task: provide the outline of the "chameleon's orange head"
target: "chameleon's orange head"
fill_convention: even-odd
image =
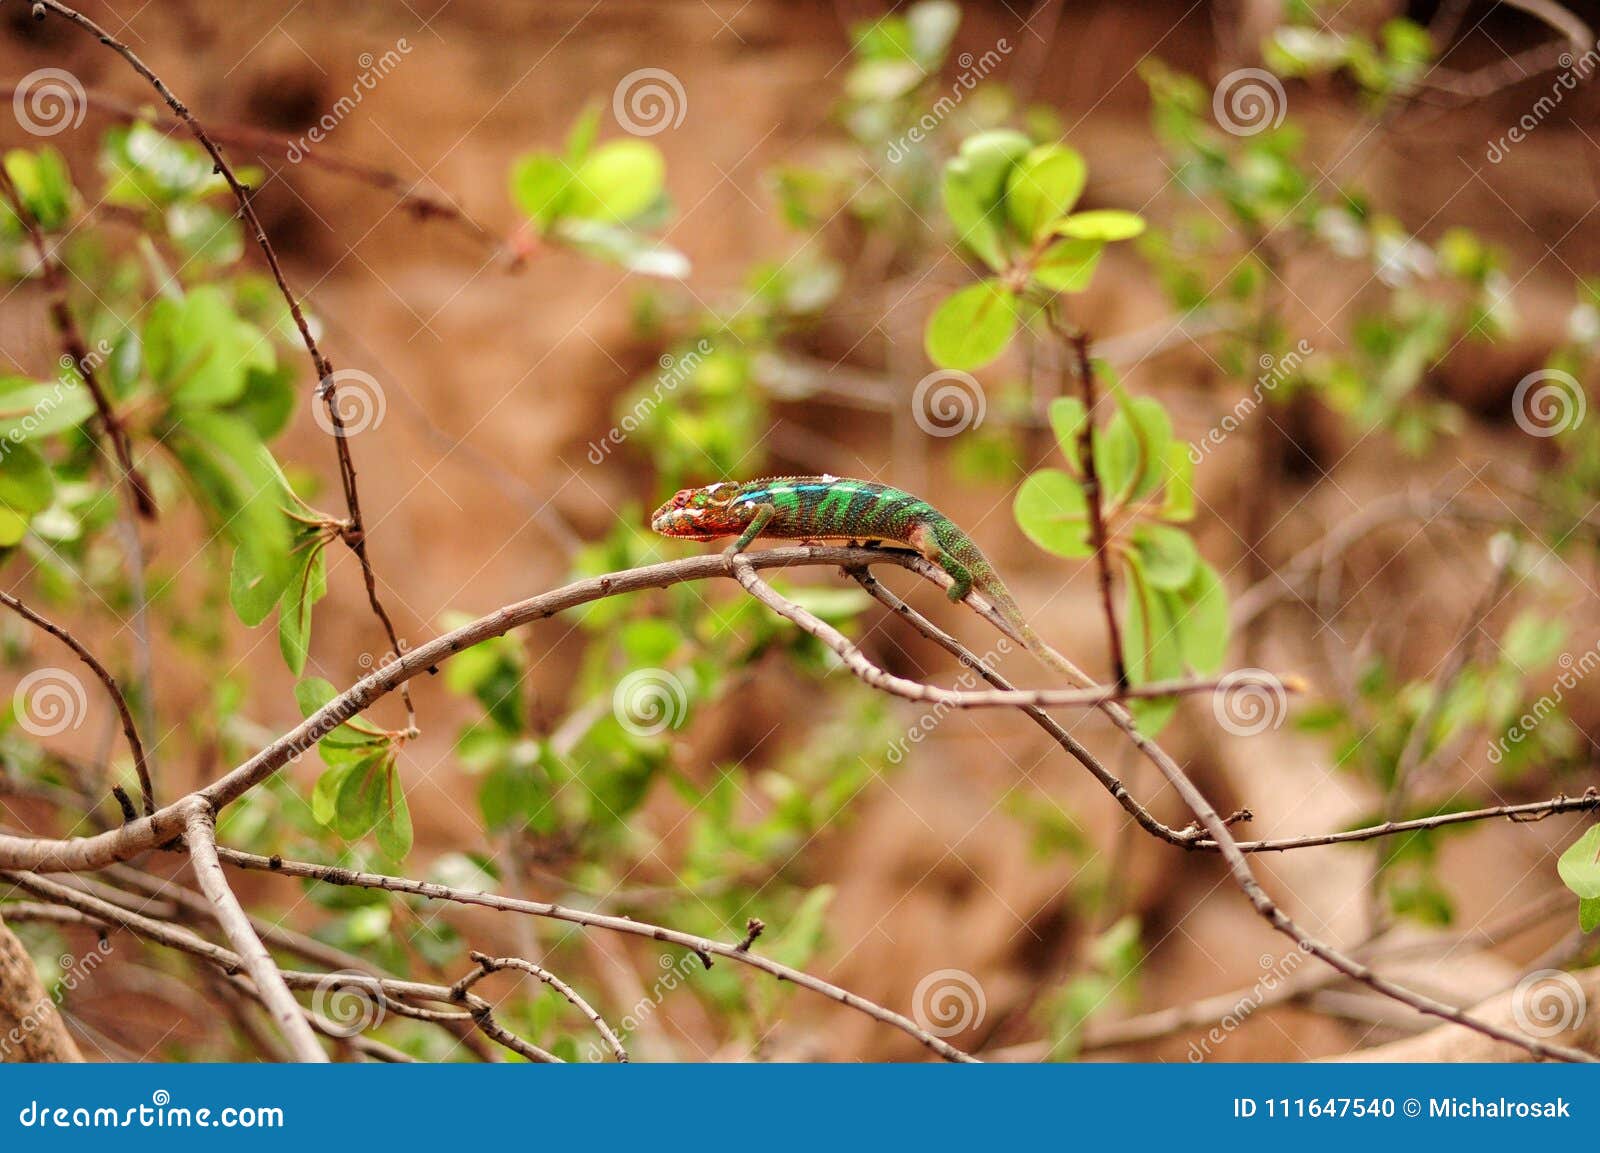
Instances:
[[[651,527],[656,533],[684,539],[707,540],[740,533],[755,515],[755,503],[735,504],[741,487],[728,481],[703,487],[680,490],[652,514]]]

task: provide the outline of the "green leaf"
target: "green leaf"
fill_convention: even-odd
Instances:
[[[574,174],[565,209],[566,213],[616,224],[624,223],[640,215],[660,198],[664,187],[665,163],[659,150],[645,140],[628,139],[609,142],[592,152]]]
[[[1121,210],[1095,210],[1074,214],[1056,223],[1052,231],[1058,236],[1103,242],[1112,242],[1130,239],[1144,233],[1146,226],[1145,221],[1137,214]]]
[[[1579,899],[1579,916],[1580,930],[1585,933],[1593,932],[1600,924],[1600,898]]]
[[[974,185],[973,179],[955,160],[946,166],[942,179],[941,195],[945,210],[961,242],[973,251],[994,271],[1002,271],[1006,262],[999,224],[991,204],[985,204]]]
[[[534,152],[519,158],[510,169],[510,185],[513,201],[533,221],[543,229],[563,214],[572,180],[572,170],[557,157],[548,153]]]
[[[1211,674],[1220,670],[1226,657],[1230,626],[1228,599],[1225,587],[1215,570],[1202,560],[1197,563],[1189,584],[1177,594],[1182,610],[1175,620],[1183,662],[1199,674]]]
[[[200,285],[179,301],[164,297],[151,306],[143,331],[144,358],[153,378],[176,406],[220,406],[238,400],[245,390],[250,370],[273,371],[276,361],[271,342],[260,329],[239,317],[226,293],[215,285]]]
[[[1582,899],[1589,900],[1600,898],[1600,823],[1592,826],[1576,841],[1563,852],[1558,860],[1558,872],[1564,884]]]
[[[241,419],[251,427],[264,442],[280,434],[292,417],[297,400],[294,370],[285,364],[268,372],[252,366],[247,372],[245,391],[239,399],[222,410]]]
[[[236,547],[230,568],[229,593],[230,603],[241,622],[250,627],[255,627],[263,622],[283,595],[283,589],[262,569],[259,555],[253,550]]]
[[[905,19],[909,35],[912,54],[924,68],[933,68],[944,58],[961,20],[961,7],[950,0],[923,0],[907,9]]]
[[[20,200],[41,229],[46,233],[62,230],[70,223],[74,192],[66,162],[54,148],[44,147],[35,152],[14,149],[5,154],[4,165],[15,186]]]
[[[385,778],[385,807],[376,827],[376,839],[380,850],[393,861],[402,861],[409,853],[413,843],[413,829],[408,806],[397,766],[391,758]]]
[[[1127,400],[1119,387],[1116,391],[1122,414],[1126,416],[1137,447],[1138,458],[1132,490],[1129,495],[1137,500],[1153,493],[1165,477],[1165,465],[1172,440],[1172,428],[1170,419],[1160,402],[1150,397],[1139,397]]]
[[[172,204],[166,211],[165,221],[168,234],[185,265],[192,260],[199,264],[222,265],[232,264],[242,256],[244,247],[243,231],[237,216],[205,202],[186,200]]]
[[[327,768],[318,778],[313,788],[311,799],[311,807],[313,818],[322,826],[332,828],[336,817],[336,798],[345,778],[356,765],[349,763]]]
[[[0,547],[8,548],[18,543],[26,535],[30,522],[30,517],[0,505]]]
[[[280,651],[289,669],[298,676],[303,670],[308,653],[313,605],[326,594],[326,563],[324,539],[313,538],[301,542],[296,564],[279,603],[279,637]]]
[[[1191,521],[1195,514],[1196,502],[1194,484],[1194,462],[1190,454],[1190,446],[1181,442],[1173,441],[1167,445],[1165,488],[1161,516],[1167,520],[1180,523]]]
[[[1034,264],[1030,275],[1033,281],[1054,292],[1074,293],[1084,291],[1090,284],[1104,248],[1101,241],[1068,238],[1058,241],[1048,247]]]
[[[1182,530],[1158,523],[1142,523],[1133,530],[1131,540],[1145,579],[1153,589],[1171,592],[1180,591],[1190,584],[1200,560],[1198,551],[1189,535]]]
[[[1129,566],[1123,628],[1123,659],[1131,681],[1140,684],[1180,677],[1185,666],[1177,629],[1178,608],[1174,596],[1151,588],[1144,582],[1137,566]],[[1154,736],[1169,721],[1177,709],[1178,700],[1168,698],[1130,701],[1129,708],[1142,732]]]
[[[964,140],[957,156],[950,161],[947,167],[954,168],[963,174],[979,203],[987,210],[1000,203],[1013,167],[1030,149],[1030,141],[1022,133],[1007,129],[997,129],[976,134]]]
[[[1015,296],[998,281],[988,280],[967,287],[949,296],[930,317],[925,334],[925,346],[930,359],[942,367],[963,370],[975,369],[989,363],[1003,352],[1015,332],[1018,321]]]
[[[13,376],[0,377],[0,437],[16,442],[28,437],[49,436],[80,425],[95,412],[93,397],[73,373],[65,379],[54,383],[44,383]]]
[[[374,830],[389,808],[388,778],[393,766],[392,751],[386,747],[357,760],[341,778],[334,800],[334,830],[347,840],[357,840]]]
[[[1058,219],[1071,210],[1081,194],[1087,179],[1087,168],[1080,154],[1067,146],[1048,144],[1035,148],[1013,167],[1007,179],[1005,200],[1009,218],[1018,231],[1031,242],[1047,234]]]
[[[25,517],[41,512],[50,506],[54,498],[55,485],[52,470],[41,454],[27,443],[11,443],[0,462],[0,506]]]
[[[588,254],[617,264],[635,273],[669,279],[685,279],[691,271],[690,261],[683,253],[654,239],[628,229],[589,219],[571,218],[560,221],[554,228],[554,235]]]
[[[1014,516],[1020,528],[1041,549],[1068,558],[1081,558],[1093,554],[1089,539],[1086,502],[1079,480],[1060,470],[1044,469],[1029,475],[1019,489],[1014,502]]]
[[[597,138],[602,117],[603,104],[592,100],[580,113],[569,130],[565,143],[565,153],[568,163],[574,167],[581,165],[592,151]]]
[[[298,681],[294,688],[294,695],[303,719],[308,719],[334,700],[339,694],[334,685],[325,679],[317,677],[308,677]]]

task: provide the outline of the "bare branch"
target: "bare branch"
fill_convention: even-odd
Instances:
[[[186,840],[194,872],[202,890],[215,909],[218,923],[239,954],[265,1004],[297,1060],[308,1062],[326,1062],[327,1056],[314,1036],[275,962],[253,928],[246,913],[229,886],[216,855],[214,814],[208,805],[197,801],[190,804],[186,832]]]

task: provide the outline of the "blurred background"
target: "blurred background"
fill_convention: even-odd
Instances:
[[[1046,405],[1072,387],[1063,353],[1029,337],[990,363],[934,382],[923,331],[940,302],[982,272],[955,244],[939,198],[940,168],[973,134],[1006,126],[1076,149],[1089,170],[1079,208],[1138,212],[1149,231],[1108,248],[1069,313],[1128,391],[1158,400],[1197,459],[1192,537],[1230,595],[1228,665],[1301,674],[1311,690],[1229,726],[1204,696],[1183,702],[1161,739],[1246,838],[1318,835],[1390,818],[1534,801],[1592,786],[1597,691],[1577,678],[1526,743],[1494,744],[1597,645],[1590,449],[1580,414],[1551,436],[1520,419],[1529,373],[1585,380],[1594,339],[1600,96],[1590,73],[1600,6],[1490,3],[960,3],[958,28],[901,5],[748,0],[212,4],[90,3],[84,10],[126,41],[256,175],[253,204],[346,384],[376,587],[404,644],[585,574],[716,547],[648,538],[646,514],[681,485],[795,473],[869,477],[923,494],[980,542],[1041,634],[1101,678],[1110,670],[1092,565],[1038,548],[1011,510],[1026,475],[1062,464]],[[714,581],[546,620],[412,684],[420,732],[398,755],[416,837],[403,871],[650,920],[735,941],[758,916],[772,953],[916,1019],[962,1048],[999,1059],[1302,1060],[1414,1041],[1428,1023],[1409,1009],[1335,982],[1249,908],[1215,857],[1158,843],[1028,719],[992,710],[938,714],[859,686],[814,642]],[[1531,969],[1579,968],[1592,952],[1555,865],[1587,819],[1565,814],[1539,822],[1485,821],[1383,841],[1253,856],[1260,880],[1305,927],[1441,999],[1466,1006],[1507,992]],[[722,965],[660,983],[679,958],[602,934],[251,876],[238,881],[252,909],[396,970],[453,980],[472,948],[542,958],[620,1019],[636,1059],[920,1059],[915,1040],[847,1009]],[[300,718],[271,626],[245,628],[226,608],[227,555],[194,565],[206,519],[181,508],[142,530],[155,593],[147,709],[167,795],[210,779]],[[169,955],[125,952],[65,999],[87,1057],[236,1057],[242,1040]],[[152,91],[90,36],[6,4],[0,66],[12,85],[41,68],[66,69],[89,95],[83,123],[50,137],[93,205],[110,131],[151,105]],[[559,155],[585,132],[656,149],[664,192],[617,238],[538,218],[536,154]],[[303,673],[347,687],[391,652],[350,551],[332,546]],[[957,685],[959,665],[827,569],[785,578],[892,673]],[[375,851],[317,831],[304,808],[322,768],[309,756],[223,823],[230,844],[333,861]],[[291,340],[296,402],[273,452],[314,504],[339,507],[337,462]],[[1192,817],[1102,717],[1062,714],[1062,721],[1173,828]],[[69,599],[31,566],[13,570],[128,670],[137,660],[119,600]],[[21,372],[48,373],[57,351],[40,295],[18,290],[0,304],[0,346]],[[497,975],[482,985],[533,1036],[588,1038],[536,989]],[[882,578],[983,654],[994,648],[985,624],[904,573]],[[126,758],[99,719],[48,743],[117,775]],[[5,799],[6,825],[60,834],[74,823],[21,788]],[[465,1056],[411,1021],[385,1020],[378,1035],[421,1057]],[[616,685],[660,671],[641,722],[617,713]],[[73,930],[25,925],[36,957],[83,950]],[[18,677],[49,641],[5,622]],[[1050,671],[1015,651],[999,667],[1021,685],[1049,684]],[[909,78],[892,53],[930,28]],[[392,697],[373,717],[404,726]]]

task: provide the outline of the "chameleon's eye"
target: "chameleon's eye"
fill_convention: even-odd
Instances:
[[[678,491],[671,500],[671,507],[675,509],[680,509],[689,505],[695,491],[691,489],[684,489]]]

